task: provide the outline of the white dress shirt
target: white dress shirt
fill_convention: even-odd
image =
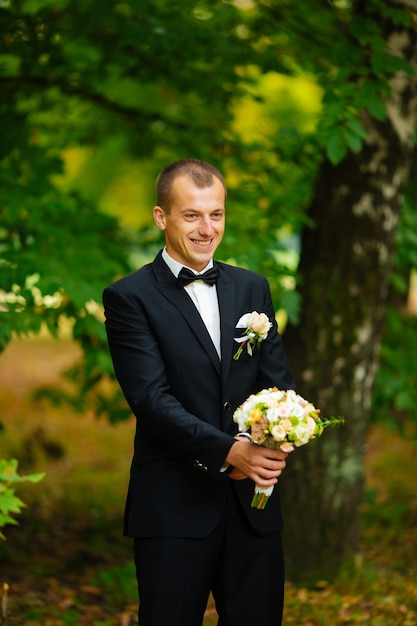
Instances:
[[[221,354],[220,343],[220,319],[217,294],[216,285],[209,285],[202,280],[197,280],[184,287],[197,309],[209,333],[220,359]],[[187,267],[173,259],[164,248],[162,257],[176,278],[183,267]],[[211,259],[203,271],[205,271],[213,267],[213,261]],[[203,272],[196,272],[193,268],[188,268],[197,276]]]

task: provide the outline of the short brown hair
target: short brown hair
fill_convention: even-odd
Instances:
[[[214,182],[214,178],[217,178],[223,186],[226,197],[227,191],[225,181],[222,175],[215,167],[208,163],[194,158],[189,158],[177,161],[165,167],[159,175],[156,182],[157,203],[166,213],[170,213],[170,209],[173,199],[172,187],[176,178],[180,176],[188,176],[198,188],[210,187]]]

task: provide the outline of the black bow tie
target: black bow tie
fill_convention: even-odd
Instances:
[[[193,273],[190,269],[184,267],[181,269],[177,278],[178,283],[178,287],[183,287],[197,280],[202,280],[210,285],[214,285],[218,278],[219,272],[218,267],[215,266],[201,274],[197,274]]]

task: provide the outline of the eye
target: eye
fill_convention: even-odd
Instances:
[[[186,213],[185,215],[185,219],[189,221],[192,221],[196,219],[197,215],[194,213]]]

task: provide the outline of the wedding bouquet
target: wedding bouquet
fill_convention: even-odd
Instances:
[[[252,395],[236,409],[233,418],[237,424],[240,432],[249,432],[254,443],[268,448],[279,449],[285,452],[291,452],[297,447],[305,445],[312,439],[319,437],[326,427],[344,423],[344,419],[332,417],[325,419],[321,418],[319,409],[292,390],[281,391],[275,387],[263,390]],[[251,507],[259,509],[264,508],[273,490],[273,486],[266,488],[256,485]]]

